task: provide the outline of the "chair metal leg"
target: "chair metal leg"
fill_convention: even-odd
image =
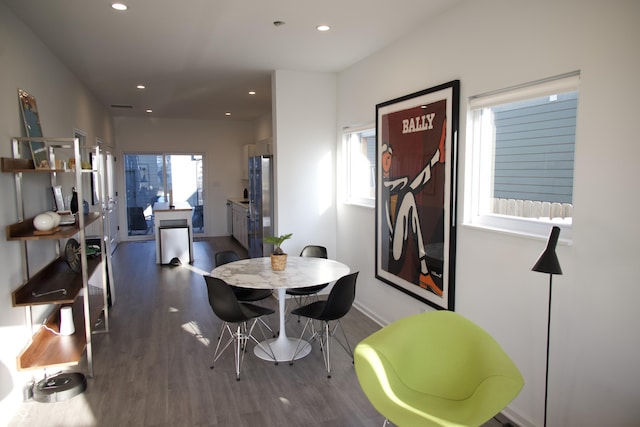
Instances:
[[[344,338],[345,343],[343,344],[336,336],[336,340],[342,347],[351,357],[353,362],[354,355],[348,339],[339,319],[333,329],[332,336],[333,338],[335,335],[336,329],[339,327],[342,332],[342,334]]]
[[[274,338],[277,336],[276,334],[269,324],[267,324],[261,317],[257,319],[271,332],[271,333]],[[256,302],[257,305],[264,306],[259,300],[258,302]]]
[[[258,319],[254,319],[249,328],[246,322],[238,323],[234,333],[228,323],[225,322],[218,340],[210,368],[213,369],[216,362],[228,347],[233,343],[234,345],[234,362],[235,366],[236,380],[240,380],[240,374],[249,339],[253,341],[258,345],[266,352],[271,354],[275,361],[275,356],[268,343],[266,347],[253,336],[253,331],[257,323]],[[228,333],[230,337],[221,350],[220,346],[225,333]],[[261,326],[259,326],[265,341],[267,340]]]
[[[274,361],[276,357],[274,353],[263,329],[261,323],[263,324],[265,323],[261,321],[260,323],[254,322],[249,332],[248,337],[253,341],[266,353],[270,354]],[[256,324],[257,324],[261,332],[263,339],[262,343],[258,341],[253,334],[253,330]],[[273,331],[265,324],[265,325],[273,334]],[[263,319],[258,318],[259,321]],[[266,348],[264,343],[266,342]],[[275,364],[278,364],[277,360]]]
[[[259,322],[267,328],[271,333],[274,338],[276,337],[276,333],[274,331],[262,318],[258,318]]]
[[[291,365],[293,365],[293,362],[300,351],[302,351],[307,345],[310,346],[311,344],[319,335],[315,329],[312,318],[308,318],[301,334],[295,350],[292,355],[292,357],[289,363]],[[311,336],[308,340],[304,340],[304,335],[306,331],[309,326],[311,323]],[[301,343],[305,343],[301,346]]]
[[[320,331],[316,330],[313,319],[309,318],[304,327],[298,343],[290,361],[290,365],[292,365],[295,358],[304,347],[304,345],[311,345],[311,343],[317,339],[320,344],[320,348],[323,355],[323,359],[327,373],[327,378],[331,378],[330,349],[330,342],[335,336],[337,329],[341,329],[344,340],[343,344],[339,338],[335,338],[339,345],[350,355],[353,361],[353,352],[345,332],[339,320],[338,319],[332,329],[329,324],[329,322],[323,321],[322,327]],[[311,336],[301,348],[301,344],[304,340],[304,335],[310,324],[311,326]]]
[[[229,325],[225,322],[222,327],[214,353],[212,361],[210,368],[213,370],[215,363],[218,359],[224,352],[234,340],[234,336]],[[220,346],[225,333],[228,332],[230,336],[229,340],[228,340],[220,351]]]
[[[332,336],[330,332],[329,323],[324,321],[323,330],[324,328],[323,334],[320,338],[321,349],[323,352],[323,357],[326,369],[327,369],[327,378],[331,378],[330,352],[330,344]]]
[[[235,360],[236,380],[239,381],[240,379],[240,369],[242,361],[244,357],[244,347],[245,347],[243,335],[241,330],[244,325],[238,324],[237,327],[235,343]]]
[[[236,368],[236,380],[240,381],[240,373],[241,369],[247,349],[249,339],[250,339],[262,347],[263,347],[253,335],[253,331],[260,318],[255,318],[250,327],[247,327],[247,322],[238,323],[236,338],[237,345],[235,358]]]

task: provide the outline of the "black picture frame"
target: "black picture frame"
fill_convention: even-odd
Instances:
[[[381,103],[376,105],[376,166],[376,250],[375,275],[377,279],[437,309],[454,310],[457,179],[457,144],[460,104],[459,100],[460,84],[459,79]]]
[[[39,117],[39,114],[35,97],[22,89],[18,89],[18,95],[26,136],[33,139],[29,141],[29,146],[34,164],[35,169],[49,169],[55,166],[50,164],[49,153],[46,144],[42,139],[43,135]]]
[[[60,185],[56,185],[52,187],[52,190],[55,207],[55,211],[57,212],[61,212],[65,211],[64,199],[63,195],[62,188]]]
[[[31,95],[22,89],[18,89],[18,94],[26,136],[32,138],[42,138],[43,136],[42,130],[39,117],[39,114],[35,97]]]

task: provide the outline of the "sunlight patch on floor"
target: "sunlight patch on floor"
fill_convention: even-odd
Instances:
[[[193,321],[190,321],[182,325],[182,329],[192,335],[197,339],[204,345],[208,348],[210,341],[208,338],[204,337],[197,322]]]
[[[194,265],[186,264],[182,264],[181,267],[189,270],[197,274],[202,275],[209,275],[210,272],[209,271],[205,271],[193,266]]]

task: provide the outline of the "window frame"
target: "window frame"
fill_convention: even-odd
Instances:
[[[489,212],[488,206],[490,199],[493,169],[492,165],[495,155],[495,141],[491,148],[484,147],[481,138],[487,136],[480,133],[487,132],[487,128],[480,125],[481,110],[489,107],[568,92],[579,91],[580,72],[576,71],[557,76],[470,97],[468,102],[467,121],[467,144],[468,150],[467,185],[468,191],[465,200],[465,212],[463,225],[483,229],[522,236],[537,237],[544,237],[548,235],[550,226],[557,225],[562,229],[562,240],[566,243],[572,241],[572,222],[568,223],[550,219],[531,218],[498,214]]]
[[[342,199],[344,204],[362,206],[371,208],[375,208],[375,178],[376,166],[374,157],[372,183],[373,181],[373,191],[371,197],[357,197],[352,195],[351,190],[351,184],[352,162],[350,136],[356,133],[371,132],[375,147],[376,135],[376,126],[374,121],[359,125],[343,127],[342,132],[342,153],[343,165],[341,169],[343,174],[342,185]]]

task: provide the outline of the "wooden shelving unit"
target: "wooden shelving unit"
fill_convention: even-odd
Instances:
[[[53,155],[56,149],[72,150],[76,165],[83,165],[78,139],[61,138],[47,139],[14,138],[12,142],[14,158],[0,158],[0,167],[2,172],[14,174],[16,187],[18,222],[6,226],[6,237],[8,241],[18,241],[22,243],[24,282],[12,294],[12,306],[26,308],[29,330],[34,330],[31,311],[33,306],[51,305],[52,309],[42,325],[38,326],[24,349],[17,357],[18,370],[38,369],[77,365],[86,353],[89,375],[93,375],[91,336],[98,319],[103,316],[104,331],[108,332],[107,276],[106,267],[110,253],[106,248],[104,233],[104,213],[100,211],[76,216],[76,224],[61,226],[46,235],[33,228],[33,217],[25,218],[22,188],[22,180],[32,174],[49,174],[53,186],[60,173],[75,175],[74,185],[78,190],[78,200],[83,200],[83,174],[97,175],[100,185],[99,192],[104,195],[104,184],[100,176],[100,166],[95,169],[35,169],[33,161],[24,155],[24,146],[35,140],[45,143],[52,156],[50,164],[54,164]],[[29,270],[28,246],[51,240],[58,241],[57,254],[51,262],[32,275]],[[61,241],[76,237],[81,244],[81,272],[74,272],[60,254]],[[97,223],[100,231],[100,252],[97,256],[87,257],[85,227]],[[67,336],[59,335],[60,309],[71,305],[76,333]],[[93,276],[100,278],[98,287],[88,283]],[[100,154],[99,147],[93,147],[97,159]]]
[[[18,355],[17,362],[18,369],[23,370],[49,368],[77,365],[81,360],[87,345],[85,337],[86,333],[84,318],[83,298],[77,298],[72,302],[74,322],[76,329],[74,334],[67,336],[56,335],[53,331],[59,332],[59,310],[55,310],[46,321],[31,338],[31,343]],[[89,297],[91,308],[91,316],[92,326],[97,321],[101,312],[102,303],[102,292],[98,287],[89,286]]]
[[[12,293],[12,302],[15,307],[48,304],[69,304],[73,303],[80,293],[83,288],[83,282],[82,275],[74,272],[70,269],[65,260],[58,258],[55,261],[48,265],[37,273],[26,283]],[[90,276],[99,267],[100,261],[98,258],[88,258],[88,275]]]
[[[37,233],[33,226],[33,218],[29,218],[25,220],[11,225],[6,226],[6,234],[7,240],[51,240],[67,238],[71,237],[79,233],[80,230],[79,221],[72,225],[60,226],[58,231],[51,234],[37,234]],[[96,212],[90,212],[89,214],[84,216],[84,223],[85,227],[94,222],[100,219],[100,214]]]

